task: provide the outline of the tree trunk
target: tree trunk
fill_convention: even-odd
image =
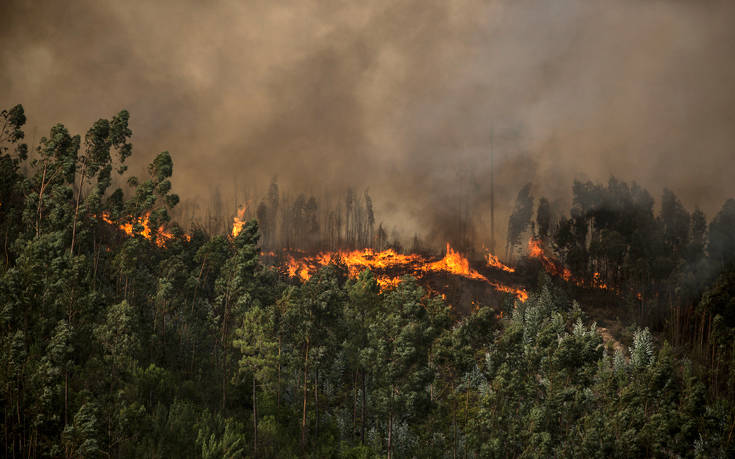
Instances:
[[[301,435],[301,443],[302,453],[305,449],[306,443],[306,418],[307,400],[308,360],[309,345],[309,341],[307,338],[305,345],[304,371],[303,374],[303,407],[302,412]]]
[[[282,339],[279,334],[278,341],[278,354],[277,377],[277,408],[280,409],[281,385],[281,355]]]
[[[46,173],[47,169],[47,164],[48,163],[44,162],[44,168],[41,181],[39,193],[39,199],[37,212],[38,216],[36,223],[36,236],[39,236],[40,232],[40,225],[42,217],[42,198],[45,186],[44,182],[45,182]]]
[[[353,406],[352,417],[353,423],[352,434],[352,438],[354,438],[356,434],[357,412],[357,382],[358,372],[356,369],[353,375]]]
[[[366,421],[367,400],[366,393],[366,380],[365,371],[363,368],[361,372],[362,380],[362,395],[361,418],[361,444],[364,445],[365,443]]]
[[[70,255],[74,256],[73,255],[75,242],[76,226],[78,217],[78,213],[81,196],[85,175],[86,168],[86,163],[82,166],[81,178],[75,206],[75,211],[73,219],[72,231],[72,235],[70,249]]]
[[[387,458],[390,459],[392,458],[392,423],[393,419],[392,406],[389,410],[388,425],[388,437],[387,454]]]
[[[456,415],[457,407],[456,398],[454,395],[454,387],[452,387],[452,415],[453,437],[453,459],[456,459],[457,455],[457,428]]]
[[[258,439],[257,416],[257,406],[256,383],[255,371],[253,374],[252,390],[253,406],[253,427],[254,431],[253,454],[253,458],[257,457],[257,443]]]
[[[64,395],[64,426],[68,425],[68,397],[69,377],[68,370],[69,369],[65,368]]]
[[[468,419],[469,411],[469,393],[470,395],[469,386],[470,382],[469,379],[469,375],[468,378],[466,392],[465,416],[464,425],[464,432],[466,436],[467,434]],[[465,445],[465,449],[464,453],[465,459],[467,456],[467,445]]]
[[[315,380],[314,389],[315,409],[315,436],[314,434],[315,441],[318,441],[319,433],[319,406],[318,389],[318,385],[319,377],[318,366],[315,370]]]
[[[227,328],[229,317],[229,306],[230,292],[228,291],[226,296],[225,303],[222,328],[222,341],[223,363],[222,397],[222,410],[224,411],[226,407],[227,391],[228,364],[227,359]]]
[[[197,294],[199,286],[201,282],[202,275],[203,275],[207,260],[207,257],[205,256],[202,261],[202,266],[201,264],[200,272],[197,278],[197,282],[196,282],[192,298],[191,307],[191,313],[193,314],[195,302],[196,302]]]

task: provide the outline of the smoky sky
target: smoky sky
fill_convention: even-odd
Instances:
[[[282,189],[339,195],[348,187],[371,190],[378,219],[406,234],[441,239],[461,213],[469,216],[477,241],[489,240],[490,150],[495,154],[496,229],[501,239],[516,193],[526,182],[533,182],[535,196],[545,195],[561,206],[568,205],[573,178],[605,181],[611,176],[639,182],[657,197],[665,186],[675,191],[689,208],[700,206],[711,218],[725,199],[735,195],[735,2],[702,0],[461,0],[369,1],[311,0],[193,1],[24,1],[3,1],[0,12],[0,105],[24,104],[29,121],[27,140],[36,142],[56,121],[81,134],[95,120],[128,108],[134,135],[132,170],[139,173],[158,151],[169,150],[174,158],[174,189],[184,200],[205,201],[215,187],[227,195],[236,186],[264,190],[274,176]]]

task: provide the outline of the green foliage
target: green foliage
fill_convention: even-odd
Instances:
[[[65,427],[62,435],[62,439],[65,449],[65,453],[67,457],[87,457],[91,458],[103,456],[98,439],[100,428],[99,424],[97,407],[92,403],[86,403],[82,405],[74,416],[73,423]]]

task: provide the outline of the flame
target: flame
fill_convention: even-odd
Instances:
[[[556,261],[546,256],[540,240],[530,238],[528,246],[530,257],[539,259],[547,272],[552,275],[562,277],[565,281],[572,282],[576,285],[582,287],[590,287],[603,290],[611,290],[617,293],[621,292],[617,289],[612,289],[603,281],[599,272],[594,272],[591,282],[580,279],[574,277],[569,269],[563,267]]]
[[[608,289],[608,288],[607,284],[602,281],[600,277],[600,273],[596,271],[593,275],[592,283],[593,287],[601,289]]]
[[[565,280],[568,281],[572,280],[572,274],[570,270],[562,266],[557,262],[546,255],[544,249],[540,240],[538,239],[530,238],[528,244],[528,249],[530,257],[539,259],[546,271],[552,275],[561,277]]]
[[[376,279],[381,292],[397,287],[401,281],[400,277],[382,276],[378,276]]]
[[[489,280],[490,285],[491,285],[498,291],[515,295],[521,302],[525,302],[528,298],[528,293],[523,289],[516,288],[490,281]]]
[[[286,269],[289,276],[293,278],[297,276],[303,281],[307,281],[311,277],[310,268],[303,260],[298,261],[288,254],[286,262]]]
[[[515,273],[515,268],[510,267],[502,263],[498,258],[498,257],[488,252],[485,256],[486,262],[488,266],[505,271],[511,273]]]
[[[237,237],[240,232],[241,232],[243,227],[246,223],[244,216],[247,209],[247,206],[242,206],[237,210],[237,215],[233,217],[233,226],[231,232],[233,238]]]
[[[458,252],[454,251],[447,242],[445,255],[441,260],[422,266],[422,270],[426,271],[439,272],[443,271],[473,279],[481,280],[489,282],[487,278],[469,266],[469,261]]]
[[[158,247],[164,247],[167,241],[174,239],[174,235],[166,230],[162,224],[156,231],[151,229],[149,222],[150,212],[148,212],[142,217],[137,217],[137,224],[140,224],[144,229],[137,234],[149,240],[153,240]],[[102,215],[102,220],[111,225],[116,226],[123,231],[129,236],[135,236],[134,223],[128,222],[117,225],[110,217],[110,213],[105,211]],[[191,239],[191,235],[184,235],[184,238],[188,241]]]
[[[418,254],[400,254],[391,249],[376,251],[372,249],[366,249],[349,251],[321,252],[313,256],[306,256],[296,259],[290,254],[286,255],[285,268],[287,275],[293,278],[297,276],[303,281],[308,280],[313,273],[321,267],[340,259],[347,267],[349,276],[354,278],[367,268],[376,271],[390,270],[421,277],[428,272],[444,272],[485,282],[499,291],[514,294],[520,301],[525,301],[528,296],[525,290],[504,285],[491,281],[475,270],[471,268],[468,260],[458,252],[454,250],[447,244],[446,253],[442,259],[435,261],[430,261]],[[379,274],[376,279],[382,291],[397,286],[400,282],[400,276],[392,276],[385,274]]]

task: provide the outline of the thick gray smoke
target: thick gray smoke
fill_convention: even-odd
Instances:
[[[417,232],[436,242],[450,238],[461,215],[468,218],[477,242],[489,241],[490,149],[495,150],[496,228],[500,240],[518,188],[532,180],[537,196],[544,194],[560,203],[567,202],[572,178],[637,180],[657,195],[665,185],[675,191],[689,207],[701,206],[710,217],[727,197],[735,195],[734,165],[735,149],[735,2],[698,0],[419,0],[407,1],[267,0],[204,2],[191,0],[155,1],[3,1],[0,13],[0,105],[23,103],[30,120],[28,140],[37,140],[58,120],[79,133],[97,119],[127,107],[133,117],[135,172],[160,150],[171,150],[175,163],[175,190],[186,200],[206,202],[218,186],[225,202],[235,202],[234,190],[264,190],[274,175],[283,189],[323,194],[370,188],[378,218],[409,237]]]

